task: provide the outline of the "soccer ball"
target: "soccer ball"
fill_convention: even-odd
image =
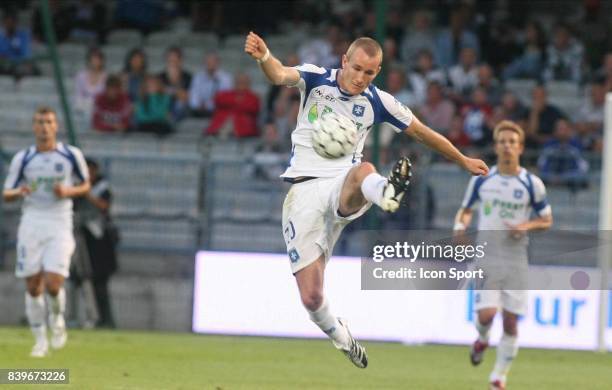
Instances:
[[[334,112],[329,112],[321,115],[319,119],[314,122],[314,130],[312,133],[312,144],[316,153],[322,157],[329,159],[337,159],[353,152],[357,139],[357,130],[355,124],[348,118]]]

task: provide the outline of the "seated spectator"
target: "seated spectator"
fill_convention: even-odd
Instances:
[[[118,76],[112,75],[107,78],[105,90],[96,97],[93,112],[93,129],[104,132],[125,132],[129,130],[132,114],[132,105],[127,95],[123,90],[121,81]]]
[[[237,138],[256,136],[260,133],[257,127],[257,121],[260,110],[260,103],[259,98],[250,88],[250,80],[247,74],[239,74],[236,79],[236,85],[234,89],[225,91],[218,92],[215,98],[215,111],[211,120],[210,126],[206,129],[206,134],[211,135],[220,135],[224,137],[229,133],[233,133]]]
[[[502,88],[498,80],[496,79],[491,66],[487,64],[483,64],[477,67],[477,78],[478,80],[477,85],[485,90],[489,102],[492,106],[496,106],[500,103],[503,92]]]
[[[172,100],[172,113],[175,121],[179,120],[185,117],[188,113],[189,87],[191,83],[192,77],[191,73],[185,70],[182,65],[183,56],[180,48],[175,46],[168,49],[166,53],[166,66],[159,76],[165,88],[165,93],[171,96]]]
[[[473,49],[475,53],[475,57],[478,58],[480,44],[477,36],[466,28],[467,17],[466,8],[459,7],[451,11],[450,20],[450,26],[439,33],[436,39],[436,63],[445,68],[449,68],[457,63],[462,49],[468,47]]]
[[[298,49],[298,54],[301,62],[304,63],[316,64],[322,67],[332,68],[339,63],[338,57],[334,52],[334,47],[342,38],[342,31],[338,25],[334,24],[331,24],[326,27],[325,36],[323,37],[312,37],[304,42]]]
[[[431,81],[435,81],[442,85],[446,85],[446,76],[444,71],[436,67],[433,61],[433,55],[429,50],[425,49],[420,51],[416,60],[416,65],[413,70],[409,73],[408,79],[410,87],[415,95],[416,105],[420,105],[424,104],[427,96],[427,91],[428,85]]]
[[[544,64],[546,39],[543,29],[539,23],[532,21],[525,26],[525,40],[523,53],[504,68],[503,75],[503,80],[525,78],[540,80]]]
[[[459,63],[449,69],[449,82],[458,102],[467,97],[470,96],[472,90],[478,83],[478,70],[476,52],[472,47],[466,47],[461,50]]]
[[[291,132],[295,129],[300,106],[300,96],[294,93],[295,89],[293,88],[284,88],[280,93],[279,97],[274,104],[274,110],[266,122],[266,126],[273,126],[280,142],[281,150],[287,153],[291,148]]]
[[[104,53],[98,48],[91,48],[86,55],[86,68],[77,73],[75,80],[75,93],[74,98],[75,108],[79,114],[90,120],[94,102],[96,96],[101,93],[104,89],[107,76],[105,69],[105,60]]]
[[[147,73],[147,62],[146,55],[142,49],[135,48],[128,53],[125,60],[123,72],[121,76],[124,84],[124,88],[127,92],[128,96],[133,103],[137,102],[140,98],[143,83],[144,83]]]
[[[589,166],[587,162],[582,156],[582,146],[575,135],[570,122],[565,119],[561,119],[556,122],[554,134],[553,138],[545,144],[538,160],[538,167],[540,172],[540,176],[545,184],[558,185],[566,185],[573,191],[586,187],[588,183],[587,174]]]
[[[104,2],[93,0],[82,0],[71,5],[70,12],[72,17],[70,23],[71,28],[69,36],[69,40],[99,45],[104,43],[104,36],[106,25],[106,19],[107,7]]]
[[[558,24],[554,30],[552,43],[548,45],[546,53],[546,64],[543,75],[545,80],[553,80],[572,81],[577,83],[581,81],[581,76],[584,50],[582,43],[573,37],[569,27],[563,24]]]
[[[252,158],[252,164],[253,174],[256,178],[266,180],[276,180],[282,174],[286,167],[287,156],[283,146],[284,143],[279,134],[276,127],[272,124],[266,124],[264,127],[262,142],[257,148]]]
[[[555,125],[558,120],[565,117],[559,108],[548,103],[548,98],[546,89],[542,86],[536,86],[532,92],[532,103],[528,118],[528,124],[526,133],[526,146],[529,148],[537,148],[548,141],[553,135]]]
[[[471,101],[462,107],[461,112],[464,119],[464,132],[470,138],[470,143],[476,146],[484,146],[490,143],[492,139],[492,133],[490,125],[490,119],[493,113],[493,108],[488,102],[486,92],[482,87],[476,87],[472,93]]]
[[[464,119],[460,114],[453,116],[450,127],[446,136],[452,144],[458,147],[466,147],[471,145],[470,139],[467,135],[464,130]]]
[[[0,31],[0,73],[12,75],[18,78],[28,75],[36,75],[38,72],[31,60],[31,36],[28,30],[18,27],[17,14],[13,11],[5,11],[2,22],[2,28]]]
[[[392,95],[400,102],[405,105],[411,107],[415,106],[417,104],[416,99],[414,95],[406,85],[406,75],[404,71],[400,68],[394,67],[389,70],[387,74],[386,85],[386,90]]]
[[[196,73],[190,86],[189,93],[189,104],[192,114],[199,117],[210,117],[215,109],[215,97],[217,92],[229,90],[233,87],[233,79],[231,75],[224,70],[220,69],[220,61],[217,53],[210,53],[205,58],[205,69]]]
[[[170,121],[171,115],[171,97],[163,92],[163,87],[160,79],[156,76],[152,75],[148,75],[145,80],[144,91],[141,98],[136,104],[135,116],[136,124],[136,131],[154,133],[158,135],[167,135],[173,131]]]
[[[506,91],[503,95],[501,100],[501,104],[494,108],[494,110],[490,127],[494,127],[495,125],[503,120],[509,120],[519,124],[522,128],[526,128],[528,113],[527,109],[523,106],[514,93],[510,91]]]
[[[589,88],[590,92],[589,96],[578,112],[576,127],[578,130],[580,139],[585,148],[597,150],[601,149],[601,142],[603,135],[603,130],[606,90],[603,80],[595,80],[590,83]]]
[[[612,50],[605,55],[603,59],[601,68],[596,72],[596,78],[602,79],[604,84],[606,92],[612,92]]]
[[[408,63],[411,68],[417,66],[417,59],[420,53],[425,50],[429,51],[429,49],[435,47],[435,36],[434,31],[431,25],[431,16],[426,10],[419,10],[413,13],[413,18],[412,25],[409,30],[406,31],[401,42],[400,49],[400,56],[404,63]]]
[[[435,81],[433,81],[428,84],[427,93],[427,98],[425,104],[419,108],[419,111],[423,117],[424,123],[443,134],[447,132],[450,127],[451,121],[455,113],[455,107],[453,103],[444,96],[444,92],[441,84]]]

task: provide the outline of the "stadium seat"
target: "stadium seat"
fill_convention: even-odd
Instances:
[[[533,89],[537,84],[535,80],[529,79],[512,79],[506,81],[505,85],[506,89],[514,93],[520,101],[524,104],[528,104],[531,100],[531,94]]]
[[[219,44],[219,40],[216,34],[212,33],[188,33],[181,41],[181,46],[185,48],[195,48],[203,52],[213,51],[217,50]]]
[[[21,93],[28,94],[39,95],[51,94],[55,94],[57,90],[54,78],[41,76],[42,77],[25,77],[18,83],[17,88]]]
[[[110,32],[107,37],[107,43],[113,45],[123,45],[127,47],[140,46],[143,40],[142,35],[139,30],[125,29],[117,29]]]
[[[149,35],[146,40],[146,45],[152,47],[158,47],[164,49],[175,45],[179,46],[183,46],[184,42],[188,35],[187,36],[179,31],[179,33],[172,31],[160,31],[158,32],[154,32]]]

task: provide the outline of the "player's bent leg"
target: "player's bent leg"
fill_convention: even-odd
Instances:
[[[45,275],[45,285],[47,293],[46,295],[49,311],[49,324],[51,331],[51,347],[55,349],[60,349],[65,346],[67,339],[67,335],[64,315],[66,303],[66,299],[64,287],[64,276],[56,273],[48,272]]]
[[[295,275],[302,302],[309,314],[310,318],[331,340],[334,346],[341,351],[358,367],[363,368],[367,367],[367,356],[364,348],[352,337],[344,320],[341,320],[332,314],[329,304],[323,293],[325,260],[322,254],[317,260],[304,268],[298,271]]]
[[[44,283],[42,273],[38,273],[26,278],[26,288],[25,299],[26,315],[32,332],[35,338],[35,344],[32,349],[30,355],[32,357],[45,357],[48,353],[47,327],[45,319],[46,309],[43,295]]]
[[[478,310],[475,322],[475,326],[478,332],[478,338],[473,344],[470,351],[470,360],[473,366],[479,365],[483,359],[485,350],[488,348],[489,342],[490,329],[497,310],[496,308],[485,308]]]
[[[509,372],[513,361],[516,357],[518,353],[517,331],[518,315],[514,313],[504,310],[503,315],[504,332],[497,347],[497,357],[495,365],[490,377],[491,388],[504,389],[506,384],[507,376]]]
[[[341,192],[338,212],[343,216],[348,216],[357,212],[369,201],[379,205],[382,199],[382,194],[386,183],[386,179],[377,173],[375,167],[370,163],[364,162],[352,168],[348,173],[343,184]]]

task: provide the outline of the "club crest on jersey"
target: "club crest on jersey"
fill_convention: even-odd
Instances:
[[[363,117],[365,110],[365,106],[354,104],[352,111],[352,114],[357,117]]]
[[[58,172],[58,173],[63,171],[63,168],[64,170],[63,164],[60,163],[56,163],[55,166],[55,171]]]
[[[515,199],[521,199],[523,195],[523,190],[521,189],[515,189],[513,194]]]

